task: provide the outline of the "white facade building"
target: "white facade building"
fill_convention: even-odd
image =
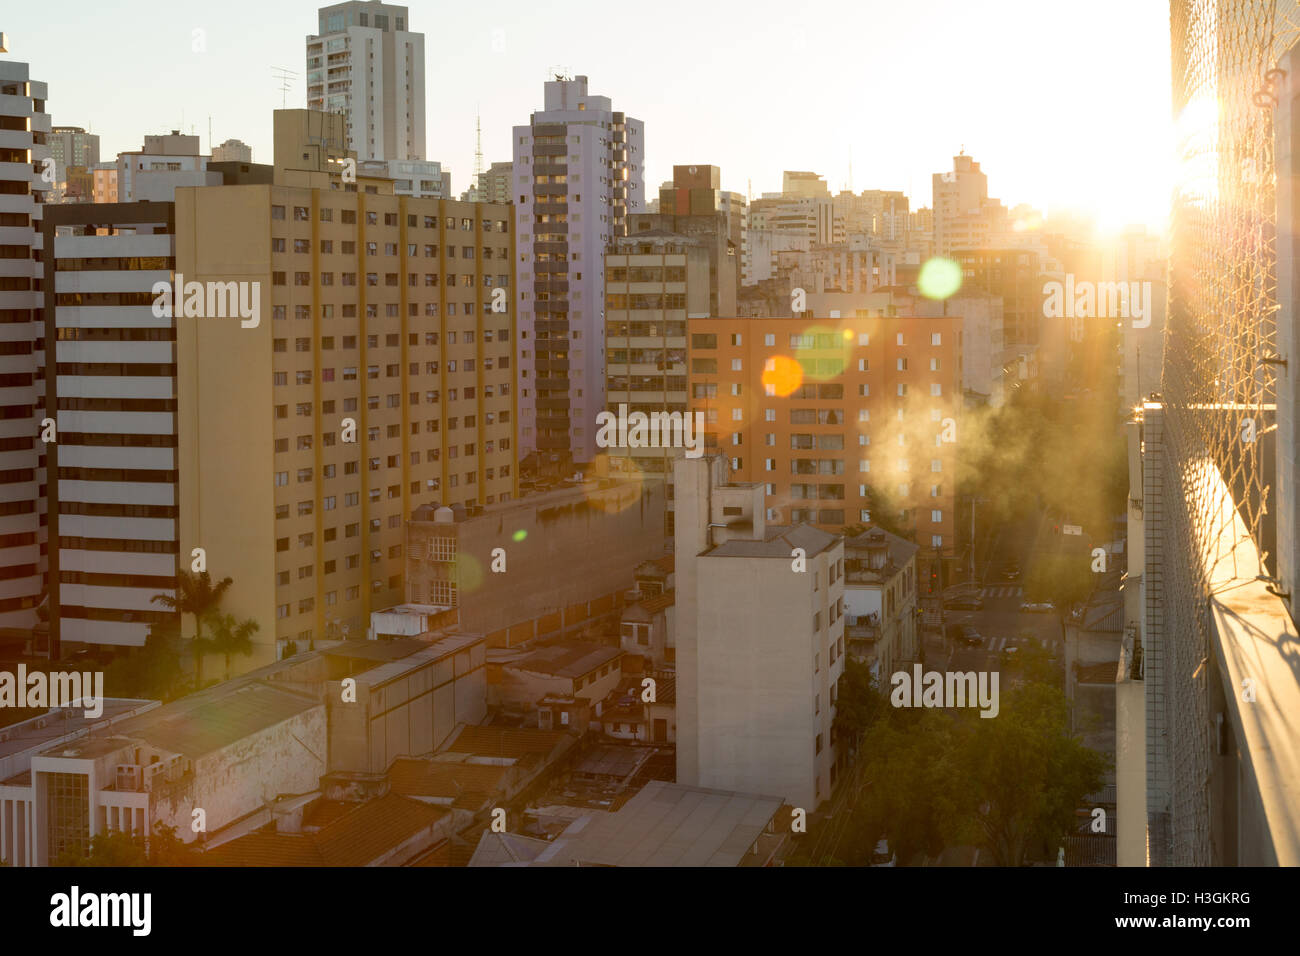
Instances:
[[[605,409],[604,303],[604,252],[611,239],[626,235],[626,214],[645,212],[644,179],[645,147],[642,122],[614,111],[609,97],[589,95],[587,76],[545,82],[545,108],[532,114],[529,125],[515,126],[513,168],[517,209],[517,286],[520,339],[518,346],[520,455],[533,451],[586,463],[596,457],[596,415]]]
[[[677,782],[686,785],[771,794],[810,811],[830,796],[838,768],[831,734],[838,684],[845,661],[844,540],[806,524],[785,527],[766,524],[763,484],[727,484],[727,459],[715,456],[675,461]]]
[[[57,348],[53,367],[47,369],[47,387],[57,407],[58,441],[47,446],[48,467],[55,479],[48,483],[49,535],[58,546],[50,549],[51,634],[61,643],[143,646],[151,625],[176,618],[151,599],[175,589],[178,548],[177,522],[176,319],[153,315],[154,282],[172,282],[175,258],[174,207],[169,203],[64,205],[46,210],[46,238],[52,248],[45,306],[47,338]],[[85,234],[92,225],[105,235]]]
[[[373,1],[356,0],[319,8],[319,33],[306,39],[307,108],[346,115],[347,146],[361,159],[392,160],[423,160],[425,156],[425,95],[424,34],[409,31],[408,8]]]
[[[36,623],[35,608],[42,590],[44,562],[40,552],[44,535],[39,516],[38,486],[45,481],[41,458],[45,447],[39,439],[44,400],[35,376],[44,356],[35,349],[44,332],[37,320],[42,306],[39,254],[42,249],[41,221],[44,208],[41,193],[53,187],[37,171],[50,156],[48,147],[36,141],[51,130],[46,106],[47,84],[30,80],[27,63],[0,59],[0,171],[0,287],[0,453],[0,626],[30,626]]]

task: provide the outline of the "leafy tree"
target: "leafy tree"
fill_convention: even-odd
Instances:
[[[1092,573],[1087,558],[1076,554],[1047,554],[1037,558],[1024,580],[1024,589],[1027,600],[1034,602],[1051,601],[1061,613],[1073,605],[1084,602],[1091,595],[1093,587]]]
[[[99,833],[92,837],[88,853],[84,855],[71,848],[65,848],[56,858],[54,866],[89,867],[128,867],[197,865],[201,855],[193,847],[185,844],[176,835],[176,828],[157,821],[154,825],[152,834],[147,840],[121,830],[111,830]]]
[[[139,867],[147,864],[144,841],[122,830],[110,830],[95,834],[90,841],[89,853],[85,855],[70,847],[65,847],[56,858],[54,866],[83,867]]]
[[[232,614],[215,612],[210,615],[213,637],[211,642],[213,650],[223,655],[225,663],[225,679],[229,679],[231,657],[236,653],[247,656],[253,653],[252,635],[260,629],[258,623],[252,619],[237,621]]]
[[[846,657],[844,670],[839,680],[833,729],[833,735],[836,740],[848,742],[855,752],[863,736],[872,724],[888,714],[888,701],[878,688],[868,665],[850,656]]]
[[[958,725],[949,714],[933,710],[899,711],[871,726],[863,741],[861,777],[865,784],[861,794],[865,812],[888,837],[899,862],[905,865],[919,854],[936,856],[947,846],[970,842],[969,820],[972,794],[959,769]]]
[[[212,650],[212,642],[202,636],[202,621],[216,610],[225,594],[233,582],[229,576],[214,584],[207,570],[193,575],[182,568],[178,573],[177,589],[174,594],[162,593],[154,595],[151,600],[171,610],[179,611],[181,615],[193,615],[195,623],[195,634],[191,642],[191,650],[194,656],[196,688],[202,686],[201,672],[202,656]]]
[[[956,769],[978,799],[973,818],[998,866],[1021,866],[1031,851],[1046,855],[1073,827],[1075,810],[1082,798],[1103,786],[1105,758],[1068,733],[1068,705],[1062,692],[1041,682],[1030,682],[1002,694],[998,718],[966,720],[967,738]]]

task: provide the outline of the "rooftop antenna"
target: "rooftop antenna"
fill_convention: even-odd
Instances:
[[[479,200],[483,199],[481,194],[482,188],[481,178],[483,174],[483,156],[481,142],[481,116],[476,105],[476,145],[473,182],[474,190]]]
[[[853,191],[852,154],[852,148],[850,143],[848,151],[848,177],[847,190],[851,195]]]
[[[271,70],[275,78],[280,84],[279,88],[282,93],[282,109],[287,108],[287,93],[290,89],[293,82],[293,78],[298,76],[298,73],[281,67],[272,67]]]

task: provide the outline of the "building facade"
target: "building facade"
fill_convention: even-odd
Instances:
[[[362,159],[389,160],[423,160],[426,156],[424,34],[410,31],[409,8],[370,0],[350,0],[318,9],[318,34],[306,37],[307,105],[310,110],[345,115],[346,145]]]
[[[41,598],[46,546],[37,488],[44,483],[45,446],[40,439],[44,400],[37,379],[38,368],[44,364],[44,333],[40,322],[42,302],[40,262],[45,247],[41,230],[45,195],[54,184],[42,179],[39,171],[51,154],[45,140],[50,131],[46,83],[30,79],[28,64],[0,58],[0,253],[0,428],[0,626],[30,626],[36,623],[35,610]]]
[[[794,524],[805,521],[834,532],[852,523],[871,523],[881,512],[912,529],[928,560],[955,557],[956,452],[962,401],[961,376],[962,328],[960,317],[893,315],[898,309],[864,309],[854,318],[705,319],[688,321],[691,409],[705,412],[705,446],[728,457],[736,480],[759,483],[765,490],[765,520]]]
[[[642,122],[615,110],[609,97],[589,95],[587,76],[546,82],[544,108],[532,114],[529,125],[514,127],[513,171],[516,180],[518,236],[517,299],[521,329],[519,367],[521,448],[561,461],[590,462],[597,454],[595,416],[605,409],[604,298],[604,252],[609,241],[627,233],[627,214],[644,210],[645,142]]]
[[[768,794],[810,811],[830,796],[839,769],[832,733],[837,689],[845,658],[844,548],[842,539],[806,525],[778,526],[766,522],[763,485],[731,482],[725,457],[712,456],[678,460],[675,472],[677,519],[675,554],[677,565],[676,616],[677,783]]]

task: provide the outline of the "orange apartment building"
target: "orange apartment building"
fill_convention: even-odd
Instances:
[[[938,557],[949,560],[959,555],[955,530],[956,454],[960,432],[962,320],[959,316],[891,317],[879,310],[860,310],[854,318],[705,318],[688,320],[690,407],[705,413],[705,447],[730,456],[735,481],[765,483],[768,521],[783,523],[808,522],[830,531],[873,520],[872,508],[894,509],[902,524],[915,529],[923,572]]]

